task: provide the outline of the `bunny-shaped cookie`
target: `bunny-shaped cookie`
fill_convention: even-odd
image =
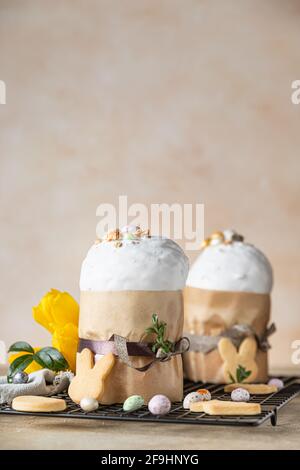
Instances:
[[[115,357],[111,352],[98,360],[94,366],[94,361],[93,354],[89,349],[85,348],[77,355],[76,374],[69,387],[68,392],[69,396],[75,403],[79,403],[82,398],[87,397],[94,398],[99,402],[104,392],[104,381],[109,374],[113,367],[115,362]]]
[[[257,344],[255,338],[251,337],[247,337],[241,344],[238,351],[229,338],[222,338],[218,344],[218,348],[220,355],[224,362],[223,365],[223,371],[224,375],[225,383],[231,383],[231,377],[236,378],[236,371],[239,366],[243,366],[247,370],[252,372],[244,381],[249,383],[254,381],[256,377],[258,372],[258,368],[255,359],[257,348]]]

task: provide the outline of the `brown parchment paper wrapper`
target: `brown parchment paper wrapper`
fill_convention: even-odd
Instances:
[[[80,301],[79,336],[84,339],[99,340],[109,340],[113,334],[121,335],[131,341],[153,341],[153,337],[145,334],[145,329],[151,325],[151,318],[153,313],[157,313],[160,321],[167,322],[166,337],[172,341],[177,341],[182,337],[183,325],[183,296],[182,291],[116,291],[98,292],[82,291]],[[157,362],[145,372],[136,371],[117,359],[112,371],[105,381],[105,391],[101,400],[102,404],[123,403],[125,399],[134,394],[142,395],[146,403],[154,394],[164,394],[172,401],[181,401],[183,394],[183,381],[182,358],[180,354],[163,363]],[[138,368],[150,362],[151,358],[130,356],[130,359]]]
[[[191,287],[186,287],[184,291],[184,306],[185,312],[184,331],[191,334],[208,335],[218,335],[226,329],[236,324],[246,324],[252,327],[257,335],[261,335],[265,330],[270,318],[270,295],[245,292],[228,292],[207,290]],[[184,370],[185,376],[191,380],[216,383],[225,383],[222,367],[223,362],[217,349],[206,354],[198,352],[188,352],[183,355]],[[268,375],[268,353],[257,349],[256,361],[258,366],[258,373],[255,382],[266,382]]]

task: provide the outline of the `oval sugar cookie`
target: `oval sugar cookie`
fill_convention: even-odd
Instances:
[[[29,396],[20,396],[13,399],[12,404],[12,408],[17,411],[32,412],[54,412],[61,411],[65,410],[67,406],[65,400],[61,399],[39,396],[33,396],[27,395]]]

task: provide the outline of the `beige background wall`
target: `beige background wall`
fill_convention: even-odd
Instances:
[[[0,78],[7,84],[7,105],[0,105],[1,257],[0,338],[9,343],[18,339],[26,339],[37,345],[49,343],[49,336],[31,319],[31,308],[50,287],[70,291],[77,299],[80,263],[95,235],[96,207],[102,202],[116,202],[119,194],[127,194],[130,202],[205,202],[205,233],[228,226],[235,227],[267,254],[274,266],[275,284],[273,299],[273,315],[280,331],[273,340],[272,365],[290,365],[291,341],[300,337],[299,288],[300,266],[299,236],[300,106],[291,105],[291,80],[300,79],[300,2],[295,0],[244,0],[240,1],[176,0],[0,0]]]

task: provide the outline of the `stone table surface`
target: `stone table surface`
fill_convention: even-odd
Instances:
[[[0,449],[94,449],[98,450],[129,449],[267,449],[300,449],[300,396],[279,411],[277,427],[271,426],[270,421],[258,427],[239,427],[223,426],[163,424],[128,422],[81,419],[49,418],[32,416],[0,415]]]

